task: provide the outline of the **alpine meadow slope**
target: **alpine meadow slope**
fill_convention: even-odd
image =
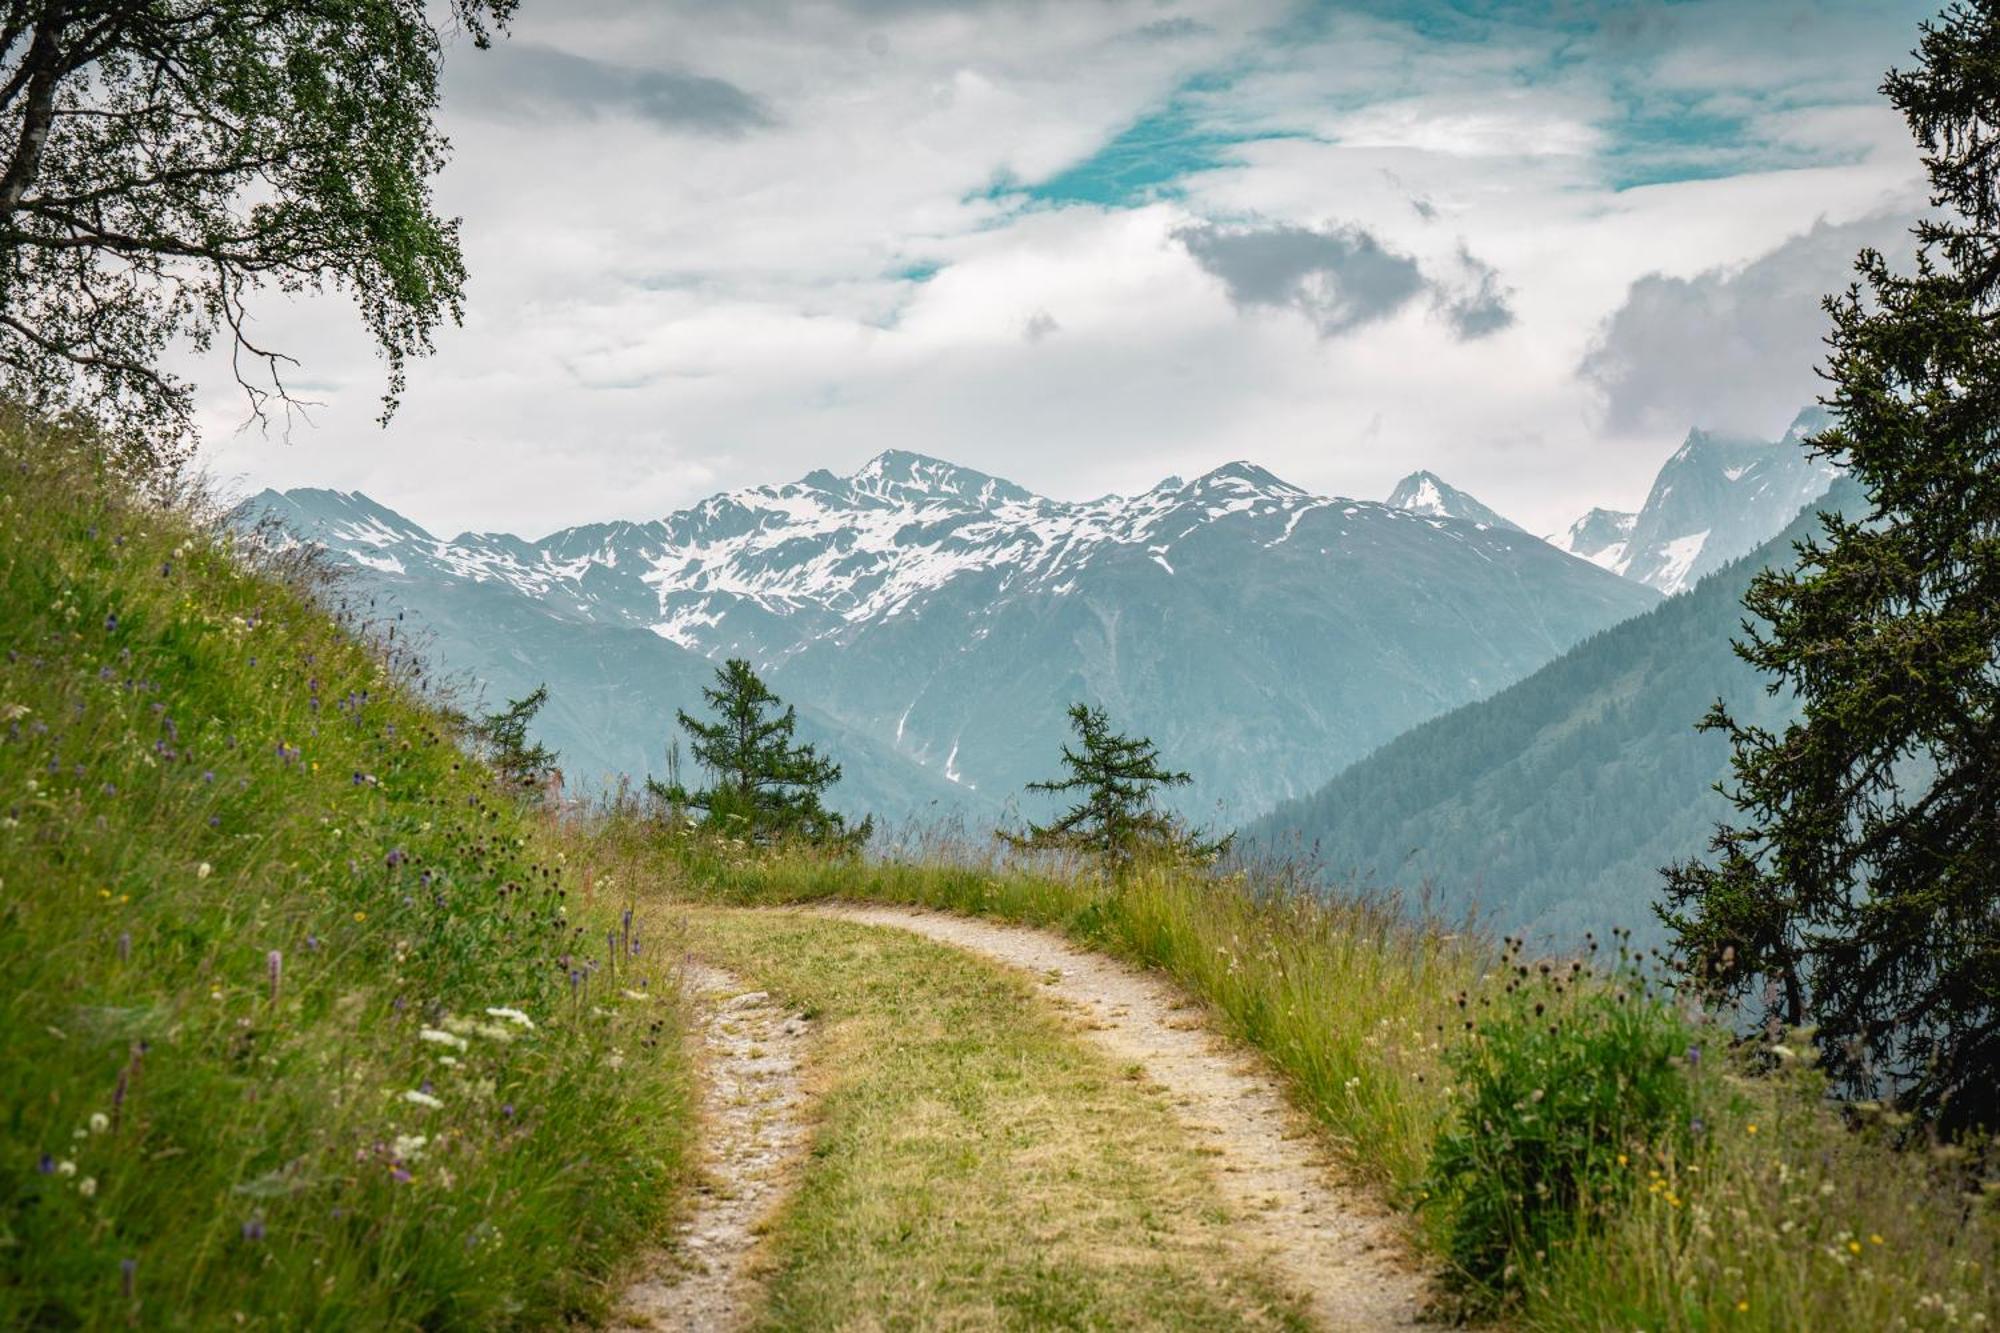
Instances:
[[[1791,716],[1789,701],[1767,694],[1757,674],[1731,650],[1743,616],[1741,597],[1756,570],[1790,561],[1792,544],[1817,529],[1820,510],[1846,510],[1857,502],[1851,483],[1841,481],[1769,543],[1639,617],[1598,634],[1503,692],[1419,726],[1354,765],[1310,797],[1286,803],[1245,830],[1245,845],[1280,855],[1306,855],[1332,877],[1429,890],[1433,905],[1451,914],[1475,908],[1489,926],[1569,942],[1622,925],[1649,942],[1659,937],[1650,908],[1665,863],[1697,854],[1729,807],[1712,788],[1730,772],[1727,741],[1694,727],[1719,695],[1746,721],[1775,726]]]
[[[366,497],[325,491],[264,492],[243,506],[244,521],[268,514],[299,538],[322,543],[357,570],[357,592],[435,636],[440,667],[486,680],[497,693],[549,682],[551,730],[572,775],[659,773],[673,706],[690,706],[714,659],[738,655],[817,722],[847,769],[832,805],[894,817],[951,809],[985,823],[1057,753],[1070,704],[1094,702],[1195,774],[1186,812],[1226,826],[1309,791],[1401,730],[1509,684],[1595,631],[1649,608],[1658,596],[1518,531],[1361,501],[1312,496],[1248,462],[1227,465],[1189,483],[1172,477],[1140,495],[1068,503],[926,456],[890,451],[845,478],[818,470],[793,483],[731,491],[657,521],[569,528],[533,542],[493,533],[442,539]],[[613,650],[623,659],[614,672],[595,660]]]

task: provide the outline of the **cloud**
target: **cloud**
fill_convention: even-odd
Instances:
[[[1365,228],[1351,224],[1322,230],[1289,225],[1224,226],[1205,222],[1183,227],[1173,233],[1199,265],[1222,280],[1234,304],[1293,308],[1305,315],[1326,338],[1390,317],[1428,290],[1433,308],[1460,341],[1481,338],[1512,325],[1515,317],[1497,271],[1460,245],[1450,277],[1434,280],[1416,259],[1389,246]]]
[[[1415,259],[1384,246],[1371,232],[1350,225],[1321,231],[1293,225],[1230,227],[1204,223],[1184,227],[1173,233],[1200,266],[1223,281],[1232,301],[1239,306],[1258,305],[1295,308],[1309,318],[1324,337],[1331,337],[1393,315],[1423,291],[1426,282]]]
[[[1023,334],[1027,341],[1034,343],[1040,342],[1061,331],[1061,326],[1046,309],[1038,309],[1027,320],[1024,327]]]
[[[1682,430],[1691,425],[1762,436],[1773,435],[1822,388],[1814,369],[1822,362],[1828,322],[1820,303],[1825,295],[1846,286],[1857,251],[1871,245],[1893,255],[1908,250],[1909,213],[1893,210],[1835,226],[1822,221],[1744,266],[1707,270],[1687,279],[1654,273],[1632,282],[1622,304],[1604,321],[1578,369],[1579,376],[1601,394],[1606,428],[1620,435]]]
[[[608,114],[629,115],[668,129],[729,137],[772,125],[775,118],[760,99],[727,80],[673,68],[633,69],[533,43],[509,42],[455,68],[463,72],[452,91],[475,109],[510,119],[539,119],[553,112],[586,119]]]
[[[1459,273],[1452,283],[1438,285],[1434,298],[1434,307],[1461,340],[1475,340],[1498,332],[1514,324],[1516,316],[1509,303],[1513,291],[1500,283],[1498,271],[1461,245],[1457,257]]]

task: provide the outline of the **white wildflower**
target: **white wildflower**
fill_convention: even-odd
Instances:
[[[77,1168],[74,1161],[65,1159],[59,1162],[56,1168],[58,1174],[66,1177],[75,1175]]]
[[[505,1007],[489,1007],[485,1010],[489,1016],[504,1019],[526,1029],[533,1030],[536,1025],[526,1014],[517,1008]]]
[[[87,1198],[93,1197],[97,1188],[97,1182],[95,1177],[85,1177],[77,1183],[76,1189],[81,1196]]]
[[[466,1050],[469,1044],[465,1038],[441,1029],[427,1027],[420,1030],[419,1037],[421,1041],[448,1046],[460,1050]]]
[[[411,1162],[420,1161],[429,1138],[422,1135],[398,1135],[392,1145],[394,1156],[402,1161]]]
[[[110,1127],[110,1121],[108,1116],[102,1112],[92,1113],[89,1123],[91,1133],[100,1134],[107,1132]]]
[[[210,863],[206,862],[201,862],[196,869],[196,878],[204,880],[210,876],[212,872],[212,867]]]
[[[402,1095],[403,1100],[409,1103],[433,1109],[441,1108],[443,1104],[441,1100],[433,1095],[416,1089],[406,1090]]]

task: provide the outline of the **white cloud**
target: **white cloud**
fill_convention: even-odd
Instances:
[[[1314,489],[1378,496],[1403,472],[1428,466],[1529,526],[1551,528],[1591,504],[1633,502],[1677,437],[1710,406],[1696,386],[1576,373],[1599,330],[1644,282],[1650,329],[1605,345],[1664,347],[1688,327],[1750,305],[1728,276],[1805,232],[1913,206],[1914,153],[1869,89],[1908,38],[1844,10],[1808,31],[1712,5],[1660,9],[1560,61],[1544,33],[1505,26],[1477,45],[1435,42],[1398,23],[1339,14],[1309,31],[1281,27],[1292,7],[1274,0],[1001,0],[979,5],[696,0],[667,6],[585,0],[528,8],[501,61],[455,49],[446,94],[456,159],[440,186],[443,206],[466,217],[469,316],[412,375],[403,410],[386,431],[374,429],[380,368],[335,301],[262,306],[264,338],[299,355],[323,408],[289,448],[232,433],[243,407],[209,366],[212,465],[254,484],[359,486],[431,525],[543,530],[593,518],[655,515],[720,487],[850,467],[882,447],[922,448],[1060,495],[1139,488],[1244,455]],[[1322,237],[1357,228],[1446,294],[1387,304],[1337,339],[1324,324],[1232,293],[1175,235],[1238,235],[1251,226]],[[1030,207],[989,187],[1049,178],[1177,98],[1207,127],[1285,135],[1237,144],[1142,208]],[[1605,155],[1635,89],[1742,118],[1745,140],[1821,164],[1615,191]],[[1765,397],[1793,391],[1793,338],[1760,335]],[[1838,283],[1846,265],[1831,245],[1800,261],[1798,283]],[[1724,386],[1711,399],[1730,414],[1766,409]],[[1616,379],[1629,408],[1603,413],[1599,391]],[[534,77],[507,102],[508,61]]]

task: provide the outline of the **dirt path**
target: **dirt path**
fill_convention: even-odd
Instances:
[[[702,1015],[704,1048],[702,1109],[703,1177],[695,1196],[695,1207],[676,1232],[672,1246],[648,1260],[646,1275],[623,1293],[612,1327],[721,1333],[741,1326],[755,1307],[758,1292],[751,1262],[760,1224],[785,1195],[808,1134],[800,1069],[809,1034],[807,1022],[759,991],[749,991],[734,974],[691,961],[683,968],[683,981]]]
[[[1310,1305],[1321,1326],[1334,1330],[1402,1328],[1415,1324],[1424,1299],[1424,1284],[1407,1260],[1393,1224],[1380,1206],[1340,1181],[1337,1169],[1262,1061],[1212,1032],[1193,1003],[1167,981],[1073,946],[1055,933],[919,909],[856,905],[813,909],[818,915],[907,930],[1028,971],[1080,1019],[1083,1031],[1122,1064],[1135,1065],[1165,1089],[1185,1121],[1214,1152],[1220,1191],[1238,1214],[1246,1240]]]

